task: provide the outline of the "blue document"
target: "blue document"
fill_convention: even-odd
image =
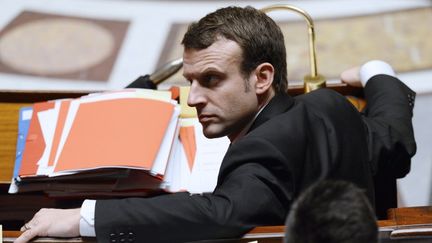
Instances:
[[[25,147],[25,143],[29,128],[32,115],[32,107],[23,107],[22,109],[21,107],[19,114],[18,129],[18,133],[16,149],[16,156],[14,169],[13,174],[13,178],[17,178],[20,169],[22,157]]]

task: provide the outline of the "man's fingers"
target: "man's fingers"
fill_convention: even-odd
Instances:
[[[29,223],[25,223],[21,228],[20,231],[26,231],[32,228],[32,225],[31,227],[30,222],[27,222]]]
[[[13,242],[16,243],[24,243],[29,242],[29,241],[39,235],[38,234],[37,228],[32,228],[27,230],[26,230]]]
[[[20,230],[22,232],[26,231],[27,229],[25,226],[25,225],[21,227]]]
[[[359,72],[360,68],[361,67],[353,67],[341,73],[340,77],[343,82],[356,87],[361,87],[360,76]]]
[[[16,239],[15,243],[22,243],[30,241],[33,238],[37,236],[48,236],[74,237],[79,236],[80,209],[79,208],[75,209],[42,209],[28,222],[21,228],[22,234],[20,237]]]
[[[33,219],[23,225],[20,230],[24,232],[13,242],[16,243],[22,243],[27,242],[36,237],[37,236],[45,236],[46,234],[47,233],[43,233],[43,227],[42,227],[38,224],[39,222],[36,216]]]

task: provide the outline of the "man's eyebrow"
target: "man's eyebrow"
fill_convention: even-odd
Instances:
[[[224,72],[214,67],[209,67],[205,69],[201,72],[200,73],[199,75],[201,76],[211,74],[221,74]]]
[[[187,80],[191,80],[193,77],[200,78],[206,75],[213,74],[222,74],[224,73],[220,70],[214,67],[207,67],[202,71],[198,73],[187,73],[183,72],[183,77],[187,79]]]

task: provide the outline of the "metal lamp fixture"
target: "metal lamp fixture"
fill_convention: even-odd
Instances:
[[[273,5],[259,9],[266,13],[276,10],[286,10],[299,13],[300,15],[304,17],[306,21],[308,26],[309,42],[310,69],[310,75],[304,75],[304,92],[307,93],[313,90],[325,87],[326,83],[325,77],[319,74],[317,70],[316,52],[315,45],[315,37],[314,24],[312,19],[308,13],[301,9],[290,5],[279,4],[277,5]]]

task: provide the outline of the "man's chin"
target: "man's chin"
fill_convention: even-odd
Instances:
[[[203,133],[205,137],[211,139],[213,138],[217,138],[225,136],[226,134],[223,133],[223,131],[219,131],[214,129],[212,129],[209,127],[203,126]]]
[[[208,133],[204,132],[204,136],[207,138],[210,138],[208,139],[223,137],[217,134],[212,133]]]

